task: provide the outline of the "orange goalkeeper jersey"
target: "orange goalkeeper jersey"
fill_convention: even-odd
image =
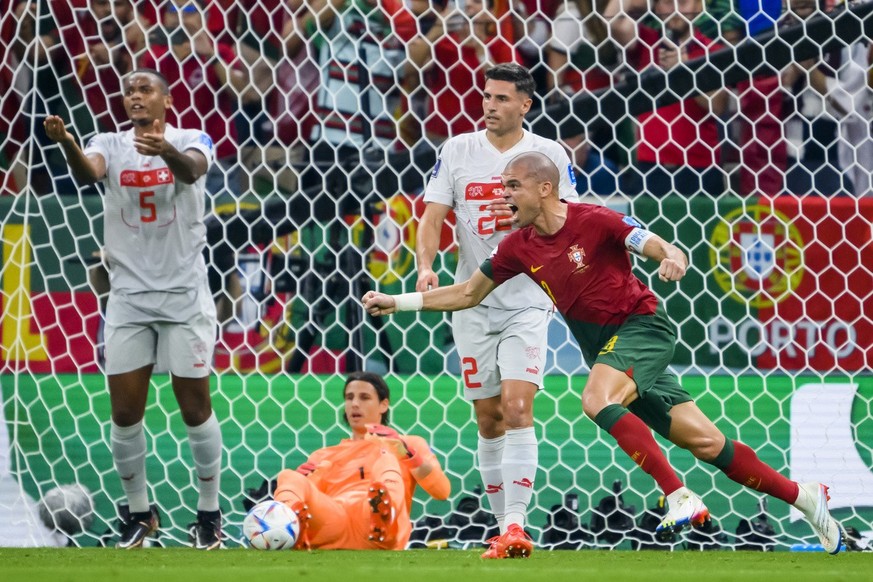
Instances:
[[[385,448],[377,439],[343,439],[339,444],[317,450],[309,457],[308,461],[319,468],[312,476],[318,482],[317,489],[335,498],[343,497],[351,493],[366,493],[373,478],[372,468],[375,462],[386,450],[388,454],[394,454],[392,450]],[[418,484],[429,494],[436,499],[445,500],[450,493],[450,484],[436,457],[424,438],[413,435],[400,435],[409,448],[414,450],[416,455],[423,455],[423,460],[429,463],[432,468],[431,472],[418,483],[405,462],[400,462],[406,494],[406,507],[410,508],[415,489]]]

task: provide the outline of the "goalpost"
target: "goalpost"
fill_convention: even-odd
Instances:
[[[384,98],[393,104],[399,138],[388,148],[371,147],[333,166],[350,184],[342,203],[323,196],[326,169],[308,162],[321,70],[314,36],[312,50],[287,57],[284,37],[302,27],[295,0],[176,2],[175,13],[193,5],[203,29],[186,35],[167,22],[168,0],[106,3],[86,0],[0,0],[0,286],[0,383],[3,415],[0,444],[0,545],[66,543],[39,524],[35,504],[55,486],[77,483],[91,489],[95,512],[89,529],[70,538],[75,545],[94,546],[114,527],[121,488],[109,452],[109,400],[103,373],[99,251],[102,244],[102,202],[98,188],[77,188],[58,149],[45,138],[41,120],[49,112],[61,115],[81,145],[97,132],[126,128],[118,77],[146,54],[198,39],[231,48],[244,87],[218,86],[195,54],[180,57],[197,86],[174,81],[172,90],[200,92],[178,116],[193,115],[224,153],[210,199],[209,258],[222,324],[213,367],[213,402],[224,439],[221,504],[230,545],[240,542],[245,493],[306,459],[308,452],[348,436],[339,411],[344,372],[362,368],[387,374],[392,392],[392,425],[428,438],[451,479],[454,493],[446,503],[417,496],[412,512],[417,543],[465,532],[453,545],[477,545],[490,526],[477,510],[485,501],[475,463],[476,426],[470,405],[461,398],[462,374],[445,314],[403,313],[378,321],[364,315],[357,301],[368,287],[391,293],[414,290],[414,248],[423,187],[436,160],[431,103],[441,92],[477,89],[436,84],[431,68],[398,68]],[[873,539],[873,187],[869,181],[873,160],[873,20],[870,0],[834,7],[829,1],[788,25],[785,15],[714,1],[693,22],[726,49],[664,73],[655,66],[638,75],[627,50],[614,43],[608,20],[582,11],[589,3],[493,0],[491,36],[502,38],[533,66],[542,91],[528,120],[534,132],[565,140],[581,178],[596,192],[585,199],[629,214],[688,253],[690,270],[680,285],[660,283],[651,263],[637,262],[637,273],[665,303],[679,331],[674,368],[703,411],[731,438],[740,438],[777,470],[797,481],[819,480],[831,486],[831,509],[839,521],[858,530],[863,542]],[[534,409],[540,461],[528,529],[539,547],[635,548],[655,542],[644,534],[645,511],[657,510],[659,493],[653,482],[583,415],[579,396],[587,371],[566,326],[557,317],[550,330],[547,377]],[[717,122],[724,191],[694,196],[626,195],[624,182],[634,170],[639,114],[719,90],[728,91],[728,106]],[[683,480],[706,500],[718,529],[695,543],[731,548],[753,542],[782,550],[817,543],[800,515],[726,479],[716,469],[661,441]],[[162,542],[182,545],[196,509],[196,486],[182,422],[166,374],[154,377],[145,417],[149,495],[163,516]],[[437,261],[442,283],[451,281],[458,249],[447,225]],[[569,23],[578,27],[574,43],[560,41],[555,31]],[[665,548],[685,548],[688,535],[660,541]],[[371,74],[354,77],[366,88],[377,82]],[[417,14],[418,33],[433,16]],[[785,85],[792,63],[802,65]]]

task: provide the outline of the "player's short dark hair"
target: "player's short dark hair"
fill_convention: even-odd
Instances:
[[[516,63],[502,63],[496,65],[485,72],[485,79],[489,80],[504,81],[513,83],[517,91],[526,95],[532,98],[535,93],[536,84],[530,71],[526,68]]]
[[[386,399],[390,401],[390,390],[384,378],[378,374],[364,371],[357,371],[349,374],[343,387],[343,396],[345,399],[345,391],[347,386],[354,381],[360,381],[368,383],[375,389],[378,398],[380,402]],[[389,416],[390,410],[386,410],[382,415],[380,424],[387,425],[389,421]],[[343,411],[343,417],[347,425],[349,424],[348,419]]]
[[[137,74],[147,74],[153,76],[159,81],[163,94],[169,94],[170,90],[168,80],[162,73],[155,69],[142,67],[143,68],[138,68],[129,73],[125,78],[128,79]]]

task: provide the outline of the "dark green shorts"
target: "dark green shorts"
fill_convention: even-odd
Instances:
[[[660,304],[654,315],[644,315],[632,316],[619,328],[617,333],[604,347],[597,356],[595,363],[601,363],[623,372],[636,382],[639,398],[629,405],[629,410],[639,417],[654,430],[666,438],[669,434],[671,419],[669,412],[673,406],[692,400],[690,396],[680,385],[675,375],[666,370],[674,354],[676,335],[673,325],[667,318],[663,308]]]

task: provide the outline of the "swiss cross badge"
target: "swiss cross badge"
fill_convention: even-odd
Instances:
[[[575,244],[570,247],[568,254],[567,252],[568,259],[576,265],[574,273],[583,271],[588,268],[588,264],[584,264],[585,254],[584,249],[581,249]]]

